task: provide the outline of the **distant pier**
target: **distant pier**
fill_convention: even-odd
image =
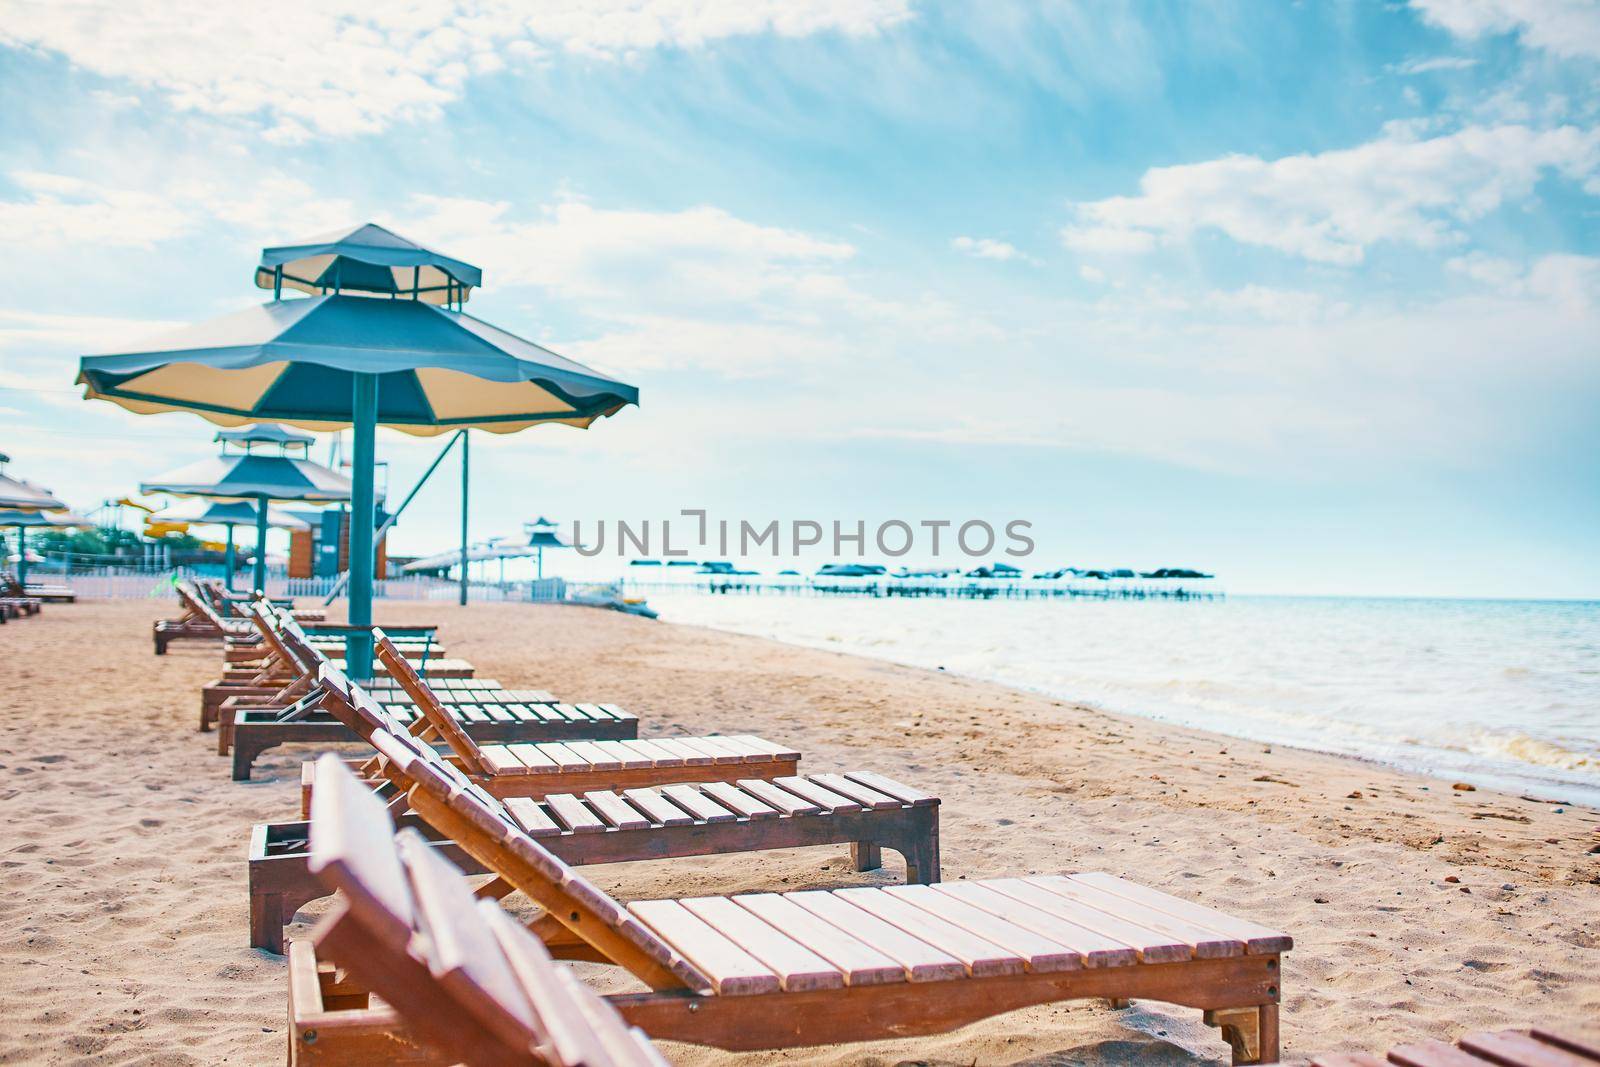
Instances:
[[[685,575],[674,581],[628,578],[623,583],[630,592],[697,592],[716,595],[838,596],[876,598],[1023,599],[1082,598],[1108,600],[1221,600],[1226,594],[1203,581],[1173,580],[1097,580],[981,579],[963,578],[929,579],[876,576],[859,578],[778,578],[713,575]]]

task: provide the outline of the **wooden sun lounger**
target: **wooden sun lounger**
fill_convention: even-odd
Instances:
[[[1600,1041],[1590,1040],[1540,1027],[1492,1032],[1477,1032],[1464,1035],[1453,1045],[1443,1041],[1431,1040],[1397,1046],[1382,1057],[1361,1053],[1332,1053],[1312,1058],[1311,1067],[1387,1067],[1392,1064],[1401,1067],[1593,1067],[1600,1064]]]
[[[0,597],[0,612],[13,618],[39,614],[42,609],[42,603],[39,599],[31,597]]]
[[[885,847],[905,858],[908,882],[929,883],[939,880],[939,799],[874,773],[821,774],[717,783],[677,783],[655,788],[554,793],[542,799],[498,800],[411,732],[374,727],[368,737],[380,754],[360,770],[384,777],[385,786],[375,790],[396,814],[404,810],[414,789],[433,789],[437,801],[452,809],[469,793],[478,802],[457,812],[457,829],[448,837],[427,822],[405,817],[472,871],[514,872],[516,859],[506,853],[506,839],[533,837],[565,861],[576,865],[758,851],[817,845],[849,845],[855,870],[880,868]],[[256,825],[252,836],[249,865],[251,945],[281,952],[282,928],[304,904],[325,894],[306,866],[307,822]],[[492,825],[473,818],[486,810],[494,816]]]
[[[224,618],[244,618],[250,607],[257,599],[253,593],[229,591],[222,582],[214,579],[200,579],[195,582],[197,588]],[[326,611],[322,609],[298,609],[294,607],[292,598],[263,598],[275,608],[288,613],[301,623],[319,623],[326,620]]]
[[[25,587],[10,571],[0,571],[0,595],[14,599],[28,599],[46,602],[74,603],[77,595],[70,587],[62,585],[48,585],[41,583],[30,584]]]
[[[302,683],[307,687],[313,682],[316,665],[329,659],[309,634],[295,621],[268,607],[257,607],[250,620],[266,652],[263,659],[250,668],[225,668],[223,679],[202,688],[200,727],[202,733],[221,717],[224,704],[232,697],[270,697],[280,689]],[[423,668],[434,683],[454,687],[472,684],[476,673],[469,663],[458,660],[434,660]],[[435,627],[414,627],[409,630],[413,635],[432,635]]]
[[[533,839],[522,836],[504,842],[516,868],[499,875],[545,909],[530,927],[556,958],[596,960],[622,966],[651,991],[605,997],[626,1021],[654,1037],[738,1051],[800,1047],[938,1033],[1027,1006],[1083,998],[1152,999],[1197,1008],[1228,1037],[1235,1063],[1277,1061],[1281,954],[1293,945],[1288,935],[1106,874],[1057,875],[906,886],[643,901],[621,905]],[[320,763],[310,869],[346,894],[346,907],[363,915],[363,929],[393,948],[413,944],[417,911],[459,913],[464,896],[408,887],[405,868],[437,858],[410,831],[395,846],[381,801],[329,756]],[[395,1011],[361,1005],[360,989],[348,988],[337,1017],[326,998],[312,1003],[294,982],[289,993],[292,1058],[315,1044],[315,1055],[334,1057],[345,1043],[358,1052],[385,1033],[397,1037]],[[414,810],[435,826],[493,818],[487,806],[470,817],[456,811],[483,801],[470,792],[448,807],[429,789],[413,789]],[[491,957],[481,952],[456,951],[458,965]],[[297,950],[300,966],[317,973],[313,956]],[[305,1022],[311,1009],[322,1008],[315,1027]]]
[[[591,740],[480,745],[433,697],[427,685],[410,673],[395,674],[415,700],[425,722],[408,725],[396,721],[387,710],[333,665],[323,665],[318,674],[323,706],[368,742],[375,730],[398,735],[428,732],[448,746],[466,776],[494,796],[540,799],[552,793],[581,793],[593,790],[616,790],[688,782],[736,782],[742,779],[776,779],[795,775],[801,753],[752,735],[674,736],[632,740]],[[310,811],[308,799],[302,813]]]
[[[290,946],[289,972],[292,1067],[319,1064],[391,1064],[400,1059],[415,1062],[393,1032],[413,1033],[425,1041],[424,1061],[484,1067],[668,1067],[639,1029],[629,1027],[612,1007],[553,959],[540,940],[490,900],[476,900],[461,873],[409,833],[373,845],[328,843],[329,827],[319,829],[319,846],[338,855],[323,871],[329,891],[344,890],[339,904],[314,930],[311,939]],[[370,993],[383,999],[383,1007],[371,1004]]]
[[[542,690],[473,689],[459,688],[435,692],[427,683],[382,630],[375,630],[380,661],[394,683],[428,694],[437,716],[466,738],[466,745],[636,739],[638,717],[611,704],[564,704]],[[223,704],[218,713],[218,752],[231,755],[234,780],[248,780],[255,759],[270,748],[289,743],[310,743],[323,748],[362,739],[337,713],[323,706],[321,692],[299,683],[278,692],[289,701],[261,707],[240,696]],[[406,730],[425,722],[406,687],[373,694]],[[336,664],[311,646],[284,642],[283,653],[301,669]],[[293,640],[292,633],[276,634],[268,628],[265,632]]]

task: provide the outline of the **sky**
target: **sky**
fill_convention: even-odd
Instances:
[[[74,387],[77,358],[265,300],[251,279],[260,248],[370,219],[484,269],[472,313],[640,387],[642,403],[583,431],[560,427],[473,437],[473,539],[516,533],[528,518],[666,520],[691,507],[734,522],[1029,521],[1036,548],[1023,566],[1199,566],[1241,593],[1600,597],[1600,4],[1583,0],[1422,0],[1356,3],[936,3],[911,0],[578,0],[555,2],[238,5],[0,0],[0,437],[14,473],[50,486],[81,511],[131,491],[141,479],[211,454],[213,426],[192,415],[133,416]],[[455,540],[459,469],[449,459],[393,532],[394,552],[439,552]],[[443,443],[380,433],[391,496],[407,490]]]

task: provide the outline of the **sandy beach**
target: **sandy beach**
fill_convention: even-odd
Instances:
[[[1377,766],[1182,730],[943,674],[580,608],[382,603],[379,621],[440,623],[448,648],[500,682],[543,686],[566,698],[617,702],[642,715],[645,733],[756,732],[801,748],[807,769],[876,769],[942,796],[944,878],[1104,869],[1287,930],[1297,941],[1285,964],[1282,1034],[1286,1063],[1329,1049],[1377,1049],[1400,1040],[1533,1022],[1584,1030],[1600,1013],[1600,813],[1397,773]],[[168,601],[48,606],[42,617],[0,627],[0,705],[8,724],[0,749],[0,1063],[274,1064],[284,1058],[284,960],[246,947],[245,848],[251,824],[296,816],[301,748],[269,752],[250,784],[233,784],[210,736],[194,731],[200,687],[219,673],[215,647],[180,647],[159,660],[150,653],[150,621],[173,612]],[[1020,1012],[933,1038],[740,1057],[673,1044],[662,1048],[676,1064],[1226,1063],[1224,1042],[1191,1011],[1145,1002],[1126,1010],[1076,1003]],[[843,847],[588,869],[605,888],[628,898],[897,882],[897,858],[868,876],[851,872]],[[625,975],[584,964],[582,975],[606,990],[630,988]]]

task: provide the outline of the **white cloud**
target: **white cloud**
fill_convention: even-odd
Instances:
[[[1418,58],[1408,60],[1390,68],[1399,74],[1408,76],[1441,71],[1452,71],[1470,69],[1478,64],[1478,60],[1469,57],[1451,56],[1436,56],[1438,57]]]
[[[1086,264],[1080,266],[1078,272],[1080,277],[1084,280],[1094,284],[1104,284],[1108,278],[1104,270]]]
[[[1006,261],[1025,257],[1013,244],[993,238],[975,238],[967,236],[958,236],[952,240],[951,246],[956,250],[977,258]]]
[[[462,94],[466,80],[555,49],[606,58],[654,48],[697,48],[728,37],[767,33],[794,38],[829,31],[857,36],[872,34],[910,17],[909,0],[501,0],[464,6],[430,0],[395,5],[363,4],[348,0],[288,0],[268,5],[215,4],[204,0],[173,0],[157,5],[132,5],[111,0],[3,0],[0,4],[0,45],[55,53],[96,74],[162,92],[176,109],[260,122],[271,138],[282,141],[372,133],[397,122],[431,118]]]
[[[57,173],[14,171],[8,177],[23,195],[17,200],[0,200],[0,231],[11,246],[32,251],[64,245],[92,245],[105,248],[144,248],[222,223],[255,235],[281,233],[284,218],[293,218],[310,233],[353,220],[349,201],[318,196],[306,182],[280,175],[266,175],[236,183],[219,176],[201,177],[202,167],[178,166],[156,189],[114,185]]]
[[[1565,126],[1541,131],[1518,125],[1472,126],[1432,138],[1421,137],[1415,124],[1391,124],[1381,138],[1353,148],[1268,160],[1240,154],[1200,163],[1154,168],[1142,175],[1139,194],[1076,204],[1074,222],[1062,230],[1062,242],[1083,252],[1141,251],[1161,240],[1182,240],[1199,231],[1217,231],[1238,242],[1270,248],[1318,262],[1351,265],[1361,262],[1369,246],[1386,241],[1428,248],[1457,244],[1461,237],[1454,224],[1478,219],[1506,202],[1529,197],[1539,179],[1551,171],[1582,182],[1590,193],[1600,189],[1600,130]]]
[[[1471,39],[1491,34],[1516,34],[1526,46],[1546,50],[1563,57],[1600,57],[1600,6],[1589,0],[1412,0],[1412,6],[1420,10],[1426,20],[1458,36]]]
[[[0,350],[16,348],[59,348],[71,351],[93,351],[134,338],[153,335],[180,327],[183,323],[174,321],[41,312],[16,308],[0,308]],[[63,370],[63,377],[53,383],[58,387],[70,386],[71,375]],[[8,385],[20,388],[18,381],[8,381]]]
[[[405,234],[446,249],[484,268],[487,281],[495,285],[536,285],[588,304],[637,312],[642,308],[681,313],[688,306],[728,307],[778,292],[815,297],[837,292],[840,282],[831,270],[856,255],[853,245],[794,230],[748,222],[710,205],[665,212],[600,208],[575,199],[545,206],[533,219],[516,219],[507,203],[423,196],[412,199],[412,217],[397,227]]]

